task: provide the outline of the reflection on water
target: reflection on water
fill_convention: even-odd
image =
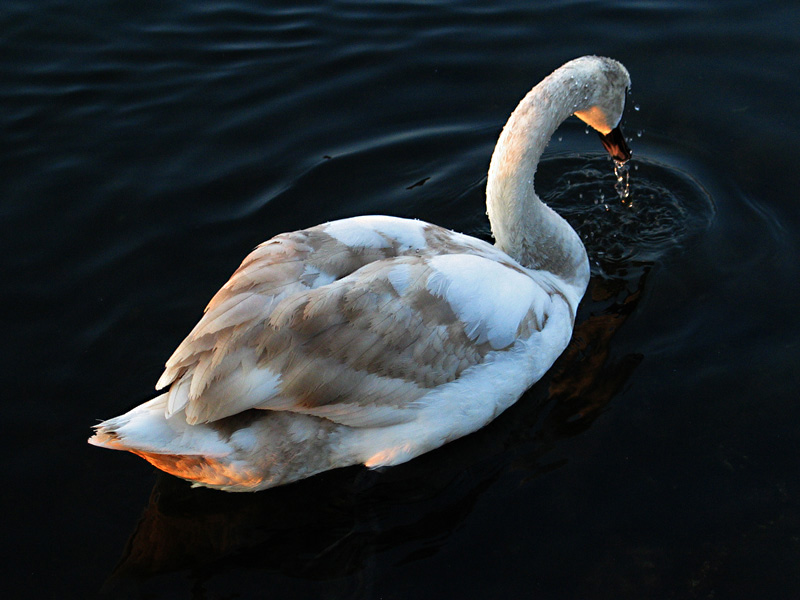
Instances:
[[[372,555],[390,548],[406,552],[401,561],[413,560],[423,554],[432,554],[471,510],[474,502],[492,479],[467,481],[440,461],[423,461],[418,469],[394,469],[394,473],[378,473],[356,468],[339,470],[263,493],[235,495],[191,488],[185,483],[167,475],[160,475],[144,514],[107,586],[109,590],[123,588],[131,579],[198,566],[210,569],[215,562],[234,556],[237,565],[243,566],[255,563],[266,569],[294,577],[316,580],[347,576],[369,565]]]
[[[622,387],[643,357],[639,354],[631,354],[611,361],[611,342],[615,334],[635,309],[642,295],[649,268],[645,268],[638,280],[631,282],[620,279],[592,278],[588,292],[592,301],[592,306],[602,307],[575,328],[572,341],[565,352],[561,368],[556,370],[550,385],[550,396],[556,403],[557,410],[565,415],[565,420],[572,427],[585,429]]]

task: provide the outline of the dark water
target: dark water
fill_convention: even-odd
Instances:
[[[797,172],[800,52],[800,11],[793,2],[331,2],[318,4],[251,2],[7,2],[0,7],[0,152],[4,350],[3,355],[4,597],[241,598],[794,598],[800,585],[800,354]],[[367,212],[416,217],[486,237],[483,190],[488,161],[501,126],[524,92],[562,62],[588,52],[612,56],[626,64],[634,82],[624,125],[634,151],[632,211],[615,204],[611,163],[599,158],[599,142],[577,122],[567,122],[555,136],[538,180],[539,189],[586,237],[595,274],[580,312],[574,343],[542,381],[490,427],[406,465],[375,474],[355,467],[246,497],[191,489],[134,457],[87,446],[90,425],[149,398],[164,361],[198,318],[204,304],[254,245],[282,231]]]

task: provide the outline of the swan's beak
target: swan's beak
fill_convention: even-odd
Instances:
[[[613,159],[620,162],[625,163],[630,159],[632,154],[625,139],[620,126],[619,125],[607,134],[599,134],[603,145]]]

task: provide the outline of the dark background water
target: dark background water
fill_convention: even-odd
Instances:
[[[3,279],[3,560],[5,597],[278,598],[792,598],[800,587],[799,350],[797,141],[800,137],[800,10],[794,2],[328,2],[324,3],[41,1],[5,1],[0,8],[0,171]],[[588,52],[612,56],[626,64],[635,82],[624,123],[640,167],[631,178],[679,194],[681,207],[650,251],[601,258],[619,223],[587,210],[574,218],[589,224],[596,275],[580,312],[576,342],[549,375],[490,427],[410,463],[379,474],[353,467],[252,496],[191,490],[131,455],[98,450],[84,443],[95,420],[117,415],[149,397],[166,358],[199,317],[201,308],[253,246],[279,232],[365,212],[412,216],[485,237],[483,186],[491,150],[507,115],[530,87],[564,61]],[[570,206],[559,194],[558,170],[572,164],[561,154],[598,152],[597,139],[570,121],[550,144],[548,170],[556,205]],[[628,246],[647,242],[628,231]]]

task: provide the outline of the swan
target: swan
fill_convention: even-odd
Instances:
[[[587,287],[590,272],[586,251],[576,232],[535,194],[533,183],[538,162],[556,127],[573,114],[599,132],[604,146],[617,161],[631,158],[619,126],[631,78],[623,65],[609,58],[586,56],[565,63],[533,88],[517,106],[502,131],[490,162],[485,195],[495,245],[418,220],[381,216],[357,216],[275,236],[254,249],[211,300],[200,320],[171,356],[155,388],[163,393],[122,415],[97,424],[90,444],[133,452],[160,469],[201,486],[229,491],[256,491],[298,480],[329,469],[357,464],[372,468],[399,464],[485,426],[513,403],[548,370],[569,343],[578,305]]]

